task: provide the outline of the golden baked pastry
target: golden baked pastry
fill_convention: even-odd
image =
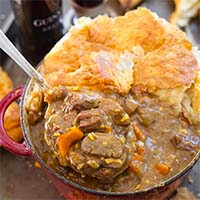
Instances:
[[[143,1],[144,0],[119,0],[119,1],[123,8],[128,9],[130,9],[134,7],[139,4],[139,3]]]
[[[115,92],[121,95],[126,95],[131,89],[138,93],[150,93],[158,96],[161,101],[166,101],[177,109],[177,112],[184,112],[186,117],[191,116],[191,121],[196,121],[196,114],[200,122],[199,103],[200,99],[198,75],[199,69],[199,65],[197,59],[199,52],[192,45],[184,33],[175,26],[160,18],[156,14],[145,8],[139,8],[139,9],[129,12],[124,16],[114,18],[110,18],[106,16],[100,16],[93,20],[86,18],[81,18],[76,26],[72,27],[67,35],[62,39],[55,46],[45,58],[41,68],[41,72],[49,83],[54,86],[62,85],[76,89],[84,88],[111,93]],[[189,99],[190,104],[184,103],[185,99]]]
[[[198,11],[200,8],[200,0],[174,0],[175,6],[176,7],[174,12],[172,14],[170,18],[170,22],[177,25],[181,27],[186,27],[192,17],[195,17],[197,15]]]
[[[0,66],[0,98],[1,98],[12,89],[13,85],[12,86],[12,82],[11,80],[5,72],[3,72],[3,71]]]
[[[23,136],[20,124],[19,107],[17,104],[18,103],[15,103],[11,104],[6,113],[5,118],[5,127],[7,131],[9,136],[15,141],[18,142],[22,140],[23,138]],[[12,90],[13,86],[11,79],[8,76],[0,67],[0,99],[2,99],[8,92]]]

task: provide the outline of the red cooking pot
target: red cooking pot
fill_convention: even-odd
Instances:
[[[31,139],[30,134],[25,107],[26,98],[30,87],[30,80],[25,87],[21,86],[15,89],[3,98],[0,103],[0,145],[9,151],[15,154],[19,155],[28,156],[32,156],[35,160],[39,162],[43,170],[52,181],[57,189],[66,199],[71,200],[101,200],[103,199],[108,200],[123,199],[130,200],[128,199],[137,200],[163,200],[168,199],[173,194],[176,189],[181,183],[184,178],[188,173],[200,157],[200,152],[198,152],[194,158],[188,166],[177,174],[166,181],[155,186],[156,187],[146,189],[142,191],[134,192],[125,192],[121,193],[102,191],[93,190],[82,186],[75,183],[63,177],[49,167],[40,157],[35,149]],[[24,143],[17,143],[13,141],[8,136],[5,129],[4,124],[4,116],[7,109],[10,104],[14,101],[22,96],[20,107],[21,111],[21,125],[23,130],[24,136]]]

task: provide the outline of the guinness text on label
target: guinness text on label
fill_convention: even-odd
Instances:
[[[58,11],[52,15],[44,19],[36,19],[33,21],[33,25],[36,27],[48,26],[50,24],[54,22],[58,19],[59,19],[60,15],[61,15],[61,11],[60,10]]]

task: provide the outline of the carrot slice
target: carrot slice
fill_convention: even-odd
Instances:
[[[129,166],[132,171],[136,174],[139,174],[140,172],[139,168],[132,163],[129,165]]]
[[[40,164],[36,161],[34,164],[35,167],[40,168],[41,168]]]
[[[133,160],[136,160],[142,162],[143,161],[143,157],[137,153],[134,153],[133,158]]]
[[[136,152],[137,150],[137,153],[141,155],[142,154],[144,153],[144,147],[140,146],[138,146]]]
[[[133,122],[132,125],[134,132],[136,136],[137,140],[141,140],[144,141],[145,140],[145,136],[143,135],[142,130],[138,127],[136,123]]]
[[[61,156],[63,157],[67,156],[68,151],[70,147],[75,141],[79,140],[83,137],[83,133],[78,127],[74,127],[71,129],[66,133],[59,136],[57,140],[57,145],[58,145]]]
[[[170,169],[166,164],[158,163],[155,165],[155,168],[163,175],[167,175],[168,174]]]

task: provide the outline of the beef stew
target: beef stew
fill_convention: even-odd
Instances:
[[[149,188],[162,183],[182,170],[187,166],[199,150],[200,140],[200,125],[191,125],[187,119],[182,115],[178,114],[174,108],[166,103],[159,101],[156,97],[146,94],[142,96],[131,92],[125,97],[115,94],[110,95],[98,92],[84,91],[75,92],[59,87],[45,95],[45,99],[49,104],[38,101],[42,110],[38,112],[38,120],[31,127],[31,138],[36,150],[44,161],[59,174],[72,181],[88,188],[114,192],[132,192]],[[35,121],[31,119],[34,115],[29,115],[29,121]],[[32,92],[35,98],[36,93]],[[30,111],[27,107],[28,115]],[[63,152],[62,145],[65,147]],[[41,112],[44,118],[41,118]]]

